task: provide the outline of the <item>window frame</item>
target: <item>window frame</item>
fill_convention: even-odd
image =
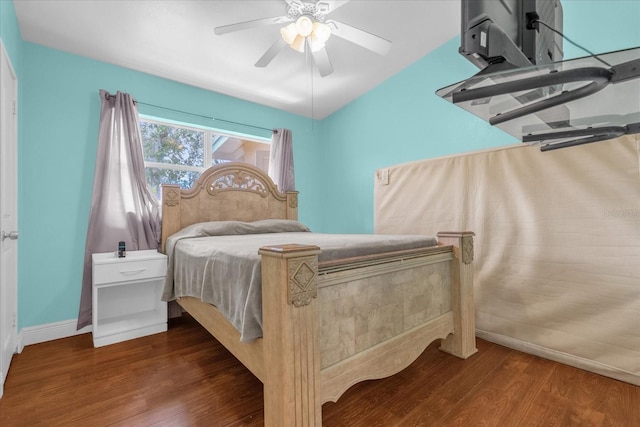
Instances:
[[[202,167],[179,164],[174,164],[144,160],[144,169],[153,168],[176,171],[197,172],[201,174],[210,167],[214,165],[212,146],[214,135],[245,140],[257,143],[271,145],[271,139],[264,137],[242,133],[236,133],[198,125],[190,123],[176,121],[159,117],[139,114],[139,126],[143,122],[164,126],[168,126],[200,132],[204,133],[204,148],[203,153],[204,159]],[[145,157],[143,141],[141,137],[141,147],[143,151],[143,160]],[[248,165],[253,163],[246,162]]]

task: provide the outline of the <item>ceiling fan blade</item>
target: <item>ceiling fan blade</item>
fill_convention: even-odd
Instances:
[[[316,65],[320,73],[321,77],[325,77],[333,72],[333,67],[327,52],[325,48],[323,48],[311,53],[313,58]]]
[[[227,33],[239,31],[257,27],[271,25],[280,24],[292,21],[288,16],[280,16],[278,17],[266,18],[248,21],[241,22],[222,26],[214,27],[214,33],[218,35],[228,34]]]
[[[256,67],[264,68],[268,65],[287,44],[282,38],[278,38],[274,44],[269,48],[255,64]]]
[[[351,0],[321,0],[316,3],[316,7],[321,10],[326,14],[330,13],[342,6]]]
[[[332,31],[332,35],[339,37],[363,47],[381,55],[386,55],[389,51],[391,47],[391,42],[378,36],[335,20],[330,20],[326,22],[331,26]]]

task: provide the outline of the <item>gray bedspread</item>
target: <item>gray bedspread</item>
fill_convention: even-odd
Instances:
[[[249,223],[230,221],[202,223],[188,227],[173,235],[167,240],[168,270],[162,299],[168,301],[185,296],[197,297],[203,301],[215,305],[240,333],[242,341],[250,341],[262,336],[261,266],[259,248],[264,246],[293,243],[319,246],[323,252],[319,255],[319,261],[324,261],[371,254],[436,245],[437,241],[434,237],[420,236],[366,235],[362,234],[340,235],[312,233],[300,222],[284,220],[266,220]]]

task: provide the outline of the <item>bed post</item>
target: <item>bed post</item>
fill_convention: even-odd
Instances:
[[[298,191],[287,191],[286,194],[287,205],[287,209],[286,218],[292,220],[298,220]]]
[[[459,357],[465,359],[476,353],[475,328],[475,318],[473,294],[473,258],[474,254],[473,243],[474,232],[442,232],[437,234],[438,239],[441,244],[454,246],[454,258],[451,265],[452,299],[452,308],[454,315],[454,333],[442,340],[440,349]]]
[[[166,241],[168,237],[182,228],[181,223],[181,207],[180,203],[181,199],[181,190],[179,185],[169,184],[162,184],[162,200],[161,207],[162,211],[161,250],[162,253],[166,253],[165,247]]]
[[[317,292],[318,260],[319,248],[315,246],[291,245],[282,245],[261,248],[259,252],[262,256],[263,340],[265,375],[264,384],[264,411],[265,427],[307,426],[320,426],[322,422],[320,395],[320,356],[318,323]]]

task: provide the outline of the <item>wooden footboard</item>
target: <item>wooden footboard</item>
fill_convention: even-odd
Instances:
[[[442,339],[441,349],[464,359],[476,353],[471,262],[473,257],[472,233],[440,233],[439,238],[445,246],[416,251],[357,259],[317,266],[317,255],[311,255],[314,248],[290,246],[263,249],[263,284],[265,363],[267,367],[265,389],[265,419],[274,425],[321,425],[321,404],[327,401],[336,401],[349,387],[363,380],[381,378],[394,374],[407,367],[436,339]],[[278,263],[271,261],[274,256],[280,256]]]
[[[238,332],[211,306],[193,298],[180,298],[180,304],[204,326],[264,383],[265,426],[321,425],[321,405],[328,401],[336,401],[351,386],[362,381],[390,376],[407,367],[436,339],[441,339],[441,350],[465,359],[476,352],[472,285],[473,233],[461,233],[439,233],[439,247],[318,264],[319,248],[312,246],[288,245],[262,248],[263,324],[263,338],[250,343],[240,343]]]

